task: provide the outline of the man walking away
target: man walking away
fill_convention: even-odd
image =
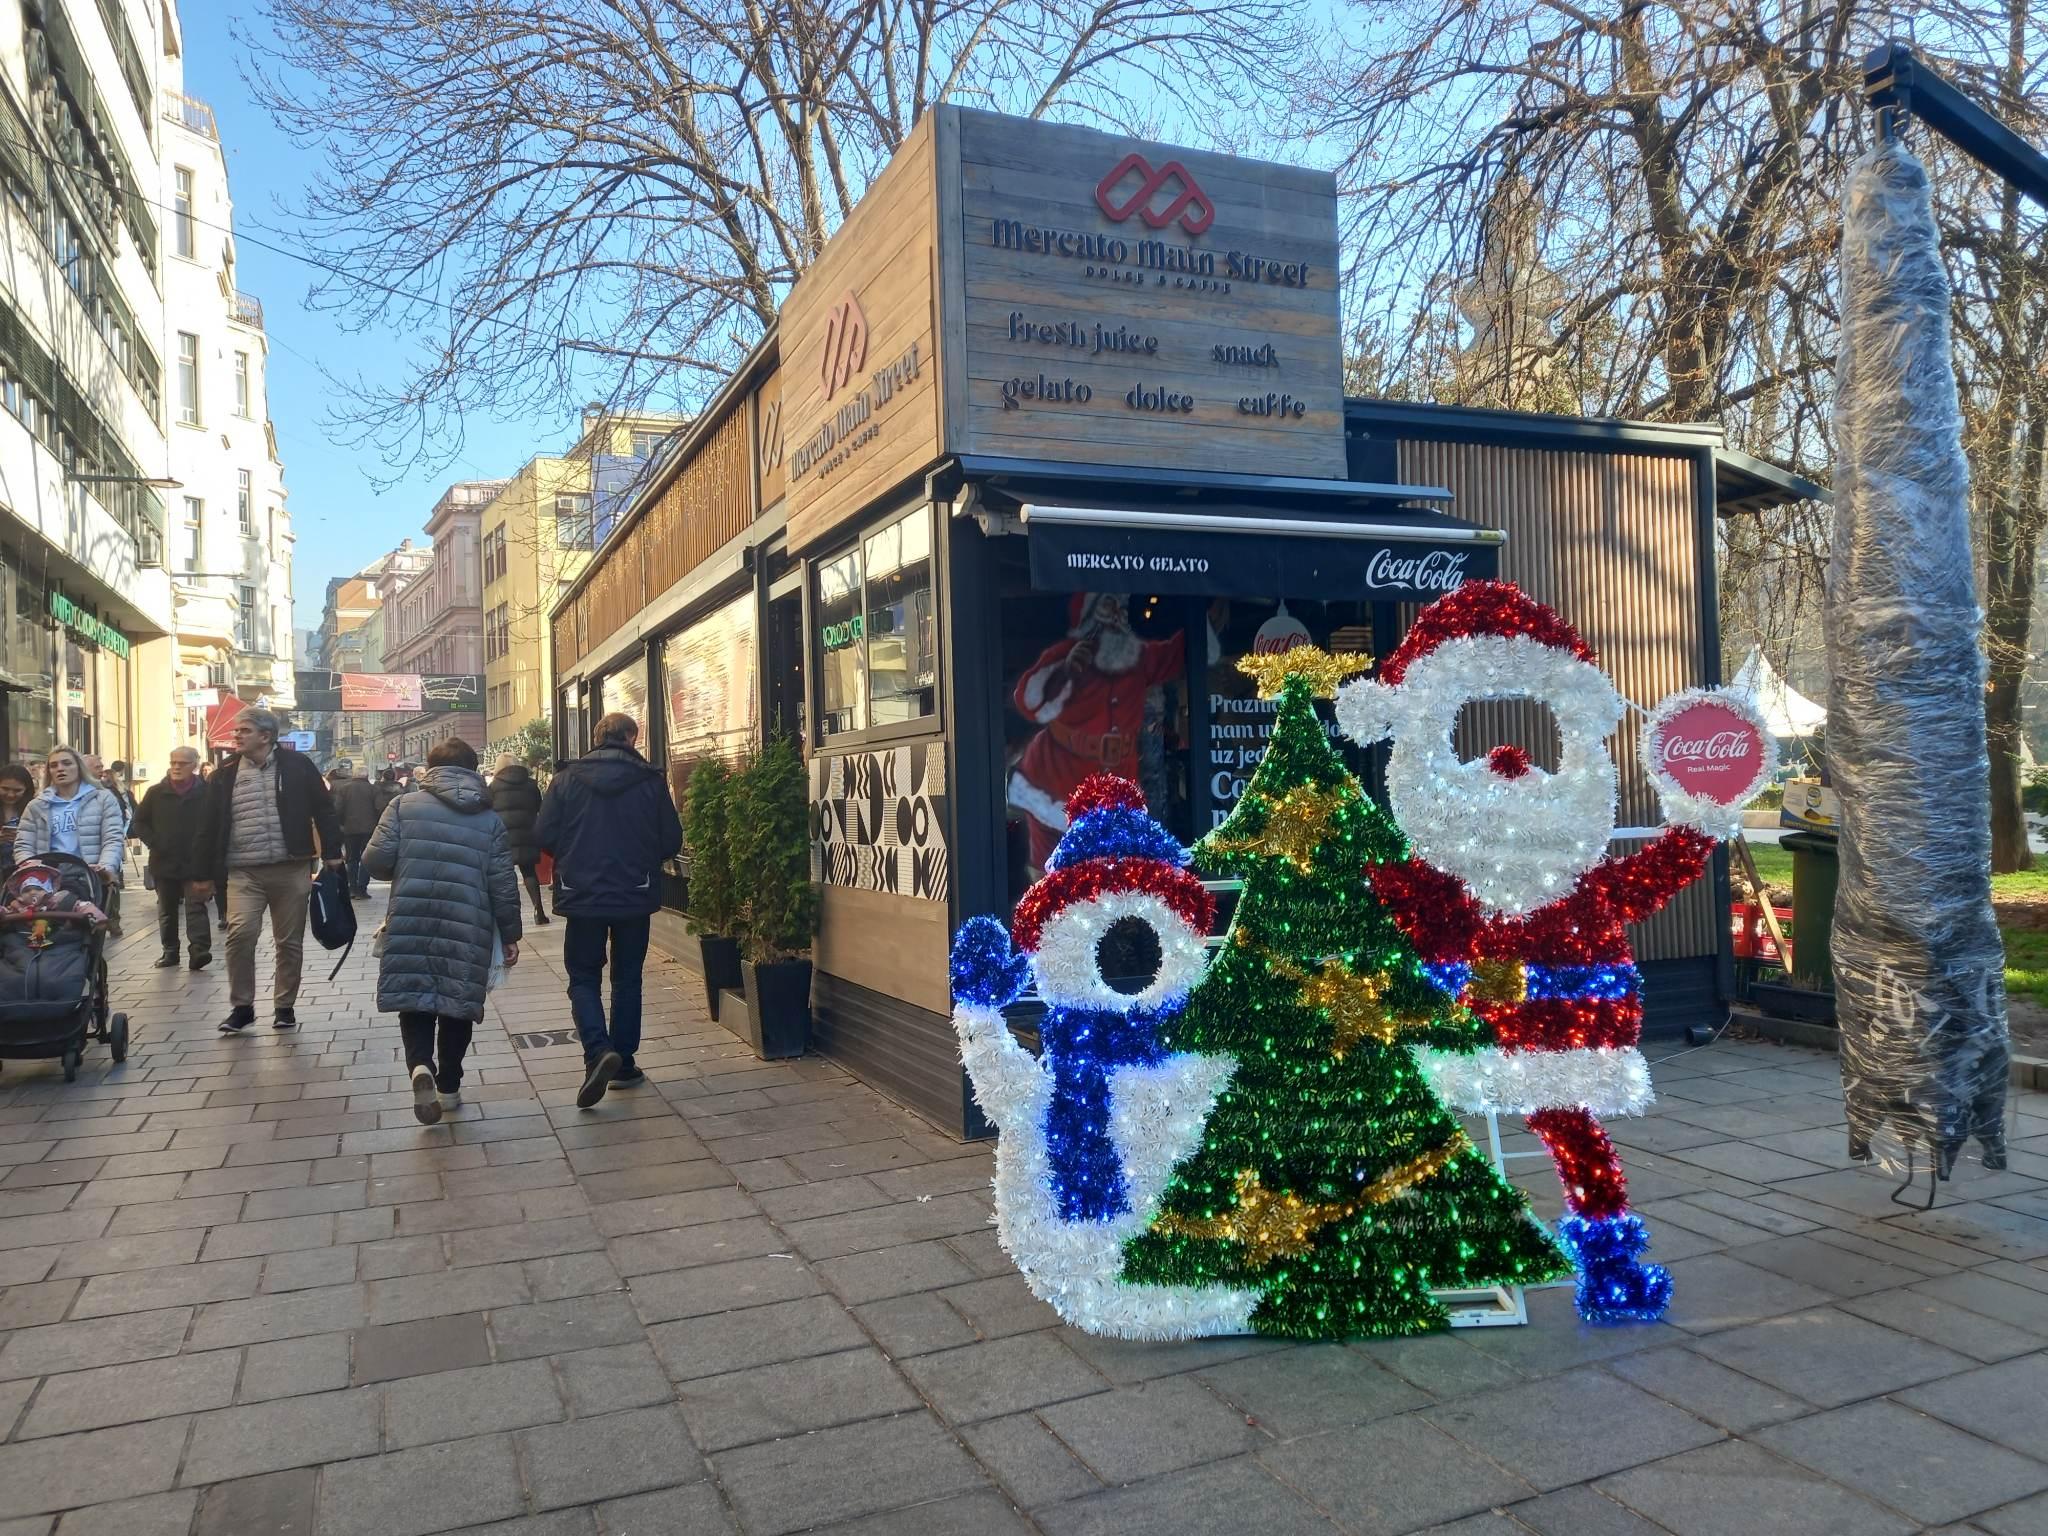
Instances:
[[[537,871],[540,850],[536,830],[543,797],[528,768],[509,753],[499,755],[489,788],[490,804],[506,827],[512,859],[531,899],[537,924],[544,925],[550,921],[544,906]]]
[[[357,898],[367,897],[369,876],[363,867],[363,854],[382,814],[376,791],[367,779],[355,777],[345,765],[337,765],[331,772],[331,792],[340,826],[345,853],[349,886]]]
[[[540,848],[555,860],[555,911],[567,920],[564,955],[572,1014],[583,1048],[588,1073],[575,1101],[580,1109],[594,1106],[614,1081],[623,1087],[645,1081],[634,1060],[641,1033],[642,969],[649,940],[650,917],[660,906],[659,866],[680,852],[683,830],[663,776],[636,751],[639,728],[629,715],[613,712],[597,721],[592,751],[561,768],[549,786],[536,828]],[[608,1031],[601,987],[609,949],[612,993]]]
[[[277,716],[266,709],[251,709],[237,717],[234,733],[238,755],[223,765],[208,782],[198,845],[207,867],[226,870],[228,900],[226,945],[231,1011],[219,1027],[222,1033],[239,1033],[255,1021],[255,953],[266,910],[275,944],[274,1027],[281,1030],[296,1028],[295,1004],[301,977],[304,938],[316,845],[328,866],[342,866],[343,841],[331,797],[313,761],[303,753],[279,750]]]
[[[390,803],[404,793],[404,787],[399,784],[395,771],[388,767],[381,771],[374,789],[377,814],[380,822],[384,811]]]
[[[129,830],[149,849],[151,874],[156,890],[162,951],[157,968],[174,967],[179,961],[179,914],[182,907],[190,950],[189,968],[198,972],[211,960],[211,928],[206,900],[192,892],[215,874],[201,856],[199,840],[206,784],[198,775],[199,755],[192,747],[177,747],[168,756],[168,777],[152,785],[143,795]]]

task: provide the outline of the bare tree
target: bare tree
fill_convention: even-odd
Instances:
[[[933,105],[947,101],[1145,130],[1189,102],[1206,134],[1222,133],[1228,105],[1258,96],[1304,48],[1293,8],[1279,0],[263,0],[268,30],[245,29],[254,89],[280,126],[323,154],[326,169],[292,219],[303,250],[331,272],[314,293],[353,322],[417,334],[420,356],[396,388],[348,380],[334,409],[338,426],[397,466],[452,454],[466,413],[525,415],[585,402],[697,404],[772,320],[779,302],[893,151]]]
[[[1910,8],[1845,0],[1630,0],[1590,7],[1570,0],[1354,0],[1356,43],[1302,93],[1306,111],[1342,136],[1354,269],[1352,314],[1379,317],[1370,355],[1382,374],[1410,373],[1475,403],[1514,404],[1544,375],[1568,378],[1584,409],[1654,419],[1720,421],[1733,443],[1826,480],[1835,334],[1834,269],[1840,185],[1871,129],[1859,106],[1862,56],[1875,41],[1908,31],[1943,72],[2032,138],[2048,133],[2037,60],[2048,59],[2048,31],[2030,0],[1996,5],[1954,0]],[[1993,749],[1994,849],[2001,870],[2029,863],[2019,797],[2020,701],[2043,510],[2044,385],[2036,365],[2047,324],[2038,219],[1952,151],[1925,144],[1956,289],[1957,362],[1976,483],[1992,677],[1985,704]],[[1826,556],[1827,519],[1805,506],[1723,527],[1722,588],[1749,638],[1788,648],[1812,628]],[[1488,327],[1476,318],[1447,338],[1444,300],[1505,273],[1524,304],[1509,346],[1480,346]]]

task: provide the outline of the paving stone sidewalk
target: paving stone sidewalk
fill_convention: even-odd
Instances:
[[[650,963],[646,1086],[578,1113],[579,1051],[566,1042],[558,924],[539,931],[478,1035],[464,1107],[436,1129],[413,1123],[393,1021],[377,1016],[366,943],[331,984],[313,951],[297,1034],[220,1038],[224,977],[153,969],[154,934],[138,931],[114,954],[114,988],[136,1031],[125,1068],[95,1048],[75,1085],[48,1064],[7,1062],[0,1078],[0,1536],[402,1536],[456,1530],[519,1536],[824,1531],[885,1536],[1458,1531],[1462,1536],[1890,1532],[1948,1528],[2020,1536],[2048,1525],[2048,1098],[2016,1097],[2010,1173],[1967,1164],[1931,1214],[1900,1211],[1883,1176],[1846,1166],[1834,1060],[1779,1046],[1721,1043],[1659,1064],[1657,1113],[1614,1129],[1678,1298],[1667,1323],[1597,1331],[1577,1325],[1564,1290],[1532,1295],[1533,1325],[1379,1344],[1295,1347],[1254,1340],[1131,1346],[1077,1335],[1026,1293],[989,1228],[990,1149],[956,1144],[822,1060],[762,1064],[704,1016],[681,969]],[[1558,1205],[1547,1165],[1518,1164],[1547,1216]]]

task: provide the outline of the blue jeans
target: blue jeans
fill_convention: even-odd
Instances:
[[[617,1052],[629,1070],[641,1039],[642,971],[649,943],[650,917],[644,916],[620,918],[566,917],[564,956],[572,1015],[588,1065],[609,1049]],[[601,988],[609,946],[612,999],[608,1032]]]

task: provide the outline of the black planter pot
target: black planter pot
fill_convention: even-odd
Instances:
[[[719,1018],[719,993],[722,988],[738,988],[741,984],[740,954],[738,941],[734,938],[701,933],[698,937],[703,976],[706,988],[708,1008],[713,1021]]]
[[[808,1045],[811,1021],[809,1003],[812,963],[807,959],[760,965],[742,960],[741,969],[748,1006],[748,1039],[763,1060],[802,1056]]]

